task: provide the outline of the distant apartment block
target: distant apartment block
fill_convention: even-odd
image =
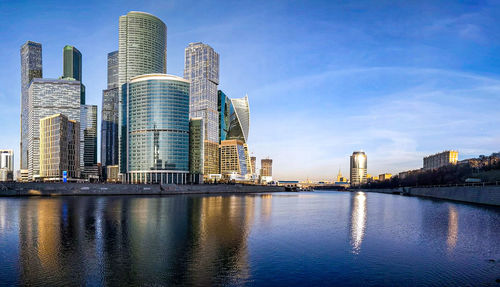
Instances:
[[[424,170],[428,170],[437,169],[444,166],[452,164],[456,164],[458,161],[458,151],[454,151],[450,150],[446,151],[425,157],[424,156],[423,163],[423,168]]]
[[[383,173],[385,174],[381,174],[378,176],[378,180],[380,181],[383,181],[388,180],[392,178],[392,174],[388,173]]]

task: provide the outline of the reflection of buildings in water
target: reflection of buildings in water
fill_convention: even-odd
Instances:
[[[3,234],[3,233],[6,229],[6,224],[7,220],[6,219],[7,205],[7,201],[6,200],[2,200],[1,202],[0,200],[0,238]]]
[[[207,197],[199,198],[200,202],[200,212],[199,217],[193,217],[192,224],[196,231],[196,226],[199,226],[198,234],[194,234],[193,248],[191,257],[192,263],[188,271],[192,281],[186,283],[196,285],[229,285],[237,283],[249,277],[248,253],[247,246],[247,239],[254,216],[254,198],[250,196],[211,196]],[[229,282],[216,282],[221,278],[231,278]]]
[[[270,219],[272,211],[272,194],[262,194],[260,197],[261,218],[262,220],[267,222]]]
[[[458,238],[458,213],[455,207],[451,205],[449,207],[448,214],[449,216],[448,221],[448,225],[447,242],[448,250],[451,251],[455,248]]]
[[[366,217],[367,212],[366,201],[366,196],[364,192],[358,192],[352,197],[351,206],[350,231],[350,237],[352,248],[353,253],[357,254],[360,252],[361,246],[365,232],[367,218]]]

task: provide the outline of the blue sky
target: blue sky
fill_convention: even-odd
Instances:
[[[269,1],[0,1],[0,120],[1,124],[0,148],[13,148],[18,156],[20,100],[20,47],[27,39],[42,43],[44,78],[58,78],[62,73],[62,48],[67,44],[76,46],[83,53],[83,81],[87,88],[87,103],[101,105],[102,89],[106,88],[106,54],[118,48],[118,17],[132,10],[153,13],[167,24],[167,73],[183,76],[184,50],[188,43],[201,41],[210,45],[220,54],[220,88],[231,97],[249,96],[251,113],[249,144],[251,152],[259,159],[268,156],[274,159],[273,174],[277,179],[333,179],[339,168],[348,176],[349,156],[354,150],[364,150],[368,156],[368,172],[374,174],[420,168],[423,156],[448,149],[458,149],[462,159],[500,150],[500,5],[486,1],[362,1]]]

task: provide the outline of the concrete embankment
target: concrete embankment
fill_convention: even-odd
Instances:
[[[496,206],[500,206],[500,186],[495,185],[493,186],[461,186],[439,187],[418,187],[391,189],[375,189],[363,190],[370,192],[393,193],[399,193],[404,195],[417,196],[441,199],[458,201],[478,204],[482,204]]]
[[[225,185],[221,184],[215,185],[146,185],[124,184],[75,183],[17,183],[4,183],[0,184],[0,196],[54,196],[77,195],[165,195],[188,194],[210,194],[233,193],[253,193],[276,192],[284,191],[283,187],[269,186],[247,185]]]

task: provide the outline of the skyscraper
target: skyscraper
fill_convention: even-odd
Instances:
[[[29,122],[28,118],[29,110],[28,97],[28,90],[30,82],[35,78],[42,78],[42,47],[40,43],[28,41],[20,48],[21,60],[21,130],[20,153],[20,169],[24,170],[28,169],[28,142]]]
[[[163,74],[150,74],[133,77],[127,85],[128,95],[127,140],[129,146],[127,157],[127,182],[134,183],[166,183],[183,184],[187,182],[189,171],[189,81],[176,76]]]
[[[219,174],[219,142],[220,138],[219,133],[218,93],[217,87],[219,83],[219,55],[208,45],[201,43],[190,43],[185,50],[185,57],[184,78],[191,82],[190,93],[190,118],[200,117],[203,118],[204,126],[204,176],[207,177],[211,174]]]
[[[204,142],[203,144],[204,127],[202,118],[190,118],[189,135],[189,164],[190,178],[190,182],[195,183],[203,183],[203,162],[204,158],[203,149]]]
[[[73,120],[69,120],[65,115],[60,114],[57,114],[40,119],[40,178],[46,181],[59,181],[63,179],[63,172],[67,171],[67,177],[75,179],[80,177],[79,173],[80,167],[79,148],[80,150],[80,130],[79,123]]]
[[[355,151],[350,158],[350,177],[351,185],[354,186],[358,186],[366,183],[367,181],[367,157],[365,153],[361,151]]]
[[[83,106],[85,103],[85,87],[82,82],[82,55],[80,51],[76,48],[67,44],[63,49],[63,76],[60,78],[67,80],[75,80],[80,82],[81,86],[81,93],[80,102]]]
[[[80,161],[81,173],[85,179],[98,179],[97,154],[97,105],[81,105],[80,120]]]
[[[122,87],[133,77],[146,74],[159,73],[166,73],[167,26],[160,19],[148,13],[131,11],[126,15],[120,16],[119,23],[118,81],[119,93],[119,153],[118,155],[119,159],[120,173],[125,174],[127,171],[127,151],[128,147],[127,140],[127,119],[128,111],[127,107],[128,91]]]
[[[118,51],[115,51],[108,54],[108,78],[107,89],[103,91],[101,125],[101,163],[104,171],[106,171],[108,165],[118,165],[118,105],[119,101],[118,92]]]
[[[218,101],[219,123],[219,128],[220,138],[219,142],[226,140],[227,135],[229,131],[230,122],[231,102],[229,98],[225,95],[223,91],[219,90],[218,93]]]
[[[29,122],[28,141],[28,176],[30,180],[36,180],[39,176],[39,164],[40,156],[39,152],[40,128],[40,119],[56,114],[64,114],[69,120],[80,121],[80,81],[71,80],[37,79],[33,79],[28,90],[28,109],[29,113],[28,118]]]
[[[248,172],[247,159],[245,151],[244,142],[240,140],[225,140],[221,142],[220,149],[221,156],[220,159],[220,169],[223,176],[231,178],[232,175],[245,176]]]
[[[3,181],[12,181],[13,179],[14,159],[14,155],[13,150],[0,150],[0,182]]]
[[[261,171],[260,176],[263,177],[272,177],[272,159],[266,158],[268,159],[261,159]]]
[[[226,135],[227,139],[237,139],[242,141],[245,143],[247,142],[249,133],[250,115],[248,99],[248,96],[242,97],[244,98],[231,99],[230,119],[230,123],[227,136]]]
[[[254,174],[256,173],[256,157],[252,156],[251,159],[251,173]]]

